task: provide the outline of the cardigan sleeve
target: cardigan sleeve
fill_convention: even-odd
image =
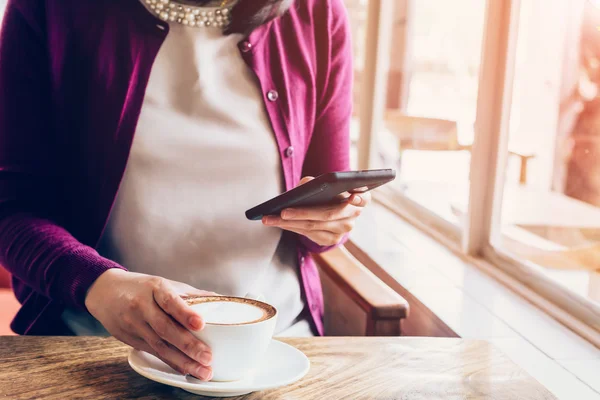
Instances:
[[[56,222],[62,218],[54,211],[61,200],[62,186],[61,174],[63,161],[56,156],[56,136],[53,130],[49,52],[46,45],[43,21],[43,1],[10,0],[7,6],[0,36],[0,264],[18,279],[42,295],[68,306],[83,309],[87,290],[99,275],[111,268],[122,268],[118,264],[103,258],[92,248],[81,243]]]
[[[342,0],[328,0],[326,17],[327,25],[327,40],[320,40],[317,49],[317,63],[319,70],[324,71],[317,79],[319,98],[314,129],[306,156],[303,169],[303,176],[317,176],[324,173],[336,171],[344,171],[349,169],[350,138],[350,126],[352,110],[353,66],[351,35],[347,12]],[[332,249],[337,246],[322,247],[304,236],[300,236],[300,240],[309,252],[318,253]],[[346,236],[342,243],[348,238]]]

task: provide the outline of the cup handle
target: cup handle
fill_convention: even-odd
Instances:
[[[262,294],[249,292],[243,297],[253,300],[255,300],[264,302],[265,300],[264,296]]]

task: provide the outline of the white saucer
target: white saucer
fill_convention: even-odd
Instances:
[[[252,392],[272,389],[294,383],[304,377],[310,368],[310,361],[302,352],[287,344],[273,340],[269,346],[263,362],[253,377],[233,382],[204,382],[189,376],[185,376],[177,372],[155,357],[147,353],[136,350],[131,351],[128,358],[130,366],[139,374],[151,380],[164,384],[180,388],[192,393],[209,397],[229,397],[245,395]]]

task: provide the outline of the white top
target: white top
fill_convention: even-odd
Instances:
[[[294,243],[280,242],[282,231],[245,218],[245,210],[280,193],[283,189],[282,172],[277,144],[266,113],[259,85],[240,55],[237,45],[242,35],[225,35],[218,28],[194,28],[173,23],[154,64],[124,177],[99,248],[100,253],[133,271],[160,276],[224,295],[245,296],[248,292],[261,294],[279,310],[277,332],[288,328],[298,320],[304,306]],[[310,333],[309,325],[304,321],[298,335]]]

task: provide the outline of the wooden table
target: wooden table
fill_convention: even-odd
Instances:
[[[590,280],[600,264],[600,208],[559,193],[522,186],[507,185],[504,192],[501,219],[502,231],[500,247],[519,257],[543,266],[563,270],[590,271]],[[452,224],[462,225],[467,214],[469,187],[465,184],[438,182],[410,182],[403,184],[398,182],[395,190],[411,201],[425,207]]]
[[[399,141],[399,158],[402,158],[401,153],[406,150],[451,151],[472,151],[475,133],[473,124],[461,124],[460,131],[458,122],[454,120],[415,116],[409,115],[399,110],[387,109],[384,119],[386,129]],[[509,141],[508,155],[518,157],[520,163],[519,184],[527,184],[527,176],[529,161],[536,157],[534,153],[517,147]]]
[[[486,342],[469,340],[438,338],[331,338],[291,339],[284,340],[306,353],[312,363],[310,373],[298,383],[278,390],[247,395],[244,399],[326,400],[353,399],[509,399],[532,400],[555,398],[544,387]],[[136,374],[127,364],[128,347],[111,338],[76,337],[0,337],[0,399],[118,399],[135,398],[158,399],[201,399],[179,389],[155,383]]]
[[[521,186],[509,186],[505,189],[502,211],[502,247],[523,258],[543,266],[559,269],[589,270],[592,275],[598,274],[600,262],[600,208],[556,192],[538,190]],[[461,195],[455,193],[451,207],[458,218],[464,218],[467,211],[467,192],[466,188]],[[590,293],[591,296],[598,296],[598,293]]]

